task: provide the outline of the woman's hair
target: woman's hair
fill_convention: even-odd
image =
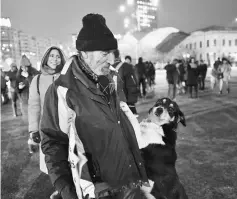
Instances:
[[[51,51],[53,50],[57,50],[59,52],[61,59],[61,64],[60,64],[58,69],[58,65],[57,68],[56,68],[59,73],[62,69],[66,61],[65,62],[65,57],[61,49],[55,46],[53,46],[49,48],[44,55],[43,58],[41,62],[41,67],[44,67],[46,64],[47,66],[47,64],[49,57]]]

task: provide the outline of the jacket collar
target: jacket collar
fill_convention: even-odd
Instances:
[[[75,89],[75,79],[79,80],[83,85],[93,93],[97,95],[104,96],[104,95],[100,90],[98,87],[98,85],[91,81],[83,72],[80,68],[78,60],[76,55],[74,55],[68,60],[63,69],[61,74],[62,84],[66,84],[65,86],[72,89]]]

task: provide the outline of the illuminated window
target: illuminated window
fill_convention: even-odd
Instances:
[[[224,47],[225,45],[225,39],[223,39],[222,44]]]
[[[216,60],[216,53],[214,53],[214,60]]]
[[[216,43],[216,39],[214,39],[214,46],[216,46],[217,42]]]

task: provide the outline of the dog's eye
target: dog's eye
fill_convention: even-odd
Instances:
[[[169,107],[168,110],[169,114],[171,111],[173,113],[174,112],[174,108],[173,107]]]

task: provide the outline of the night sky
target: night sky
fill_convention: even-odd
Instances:
[[[88,13],[99,13],[104,15],[107,21],[108,26],[112,30],[114,34],[121,34],[124,32],[123,23],[124,14],[119,13],[118,10],[119,5],[126,2],[126,0],[2,0],[2,17],[11,17],[12,26],[16,28],[37,36],[53,37],[63,41],[70,40],[70,33],[78,33],[82,25],[81,21],[82,17]],[[237,0],[160,0],[159,11],[159,21],[158,23],[160,27],[171,26],[179,29],[188,32],[211,25],[229,25],[237,16]]]

